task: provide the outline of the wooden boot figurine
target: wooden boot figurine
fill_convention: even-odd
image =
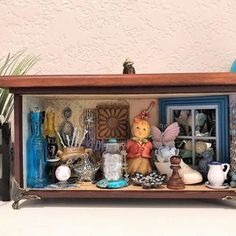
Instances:
[[[167,188],[172,189],[180,190],[185,188],[185,185],[182,179],[179,174],[178,170],[182,167],[180,167],[181,158],[177,156],[172,156],[170,159],[171,164],[170,168],[174,170],[173,171],[172,175],[169,180],[167,184]]]

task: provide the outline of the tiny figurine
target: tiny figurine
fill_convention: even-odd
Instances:
[[[123,70],[123,74],[135,74],[135,68],[133,66],[134,63],[131,59],[127,58],[123,64],[124,69]]]
[[[162,163],[166,163],[169,162],[171,157],[175,155],[175,156],[179,154],[179,149],[178,149],[174,147],[167,146],[163,146],[158,149],[155,149],[154,153],[156,158],[158,162]]]
[[[56,142],[56,137],[54,137],[46,136],[47,145],[48,155],[48,161],[59,161],[59,158],[56,158],[56,155],[58,150],[58,146]]]
[[[201,154],[202,158],[199,160],[198,167],[199,172],[201,173],[204,179],[208,178],[207,177],[208,172],[209,168],[209,163],[213,161],[213,155],[214,155],[213,151],[209,150],[207,150],[202,153]]]
[[[154,146],[156,148],[155,153],[154,151],[157,160],[155,163],[155,165],[160,174],[166,174],[169,180],[170,176],[171,178],[172,173],[170,160],[172,156],[177,156],[179,153],[179,149],[176,149],[174,140],[175,140],[179,133],[179,127],[177,122],[174,122],[167,127],[164,132],[161,132],[157,127],[153,126],[152,127],[152,134]],[[181,159],[180,165],[181,169],[179,170],[179,174],[185,184],[194,184],[202,182],[202,177],[201,173],[193,169],[189,166]]]
[[[158,152],[162,155],[157,155],[157,158],[159,162],[169,162],[172,155],[178,155],[178,151],[175,147],[175,143],[174,141],[178,135],[179,133],[179,127],[177,122],[174,122],[167,127],[164,132],[161,132],[157,127],[153,126],[152,125],[151,130],[153,141],[154,147],[157,148]]]
[[[133,121],[131,130],[133,135],[133,138],[127,141],[125,148],[127,153],[128,171],[129,175],[133,175],[135,172],[139,172],[143,174],[144,175],[149,174],[152,170],[151,160],[152,156],[151,153],[153,146],[151,142],[152,141],[149,141],[151,130],[148,120],[150,113],[151,108],[154,106],[155,102],[151,102],[151,103],[148,108],[142,111],[139,115],[135,117]]]
[[[211,143],[202,141],[197,141],[195,145],[195,152],[200,155],[204,152],[208,150],[212,150],[213,151],[211,147],[212,145]],[[184,146],[184,150],[191,151],[192,153],[192,141],[186,141],[184,140],[185,145]]]
[[[167,188],[171,189],[180,190],[184,189],[185,187],[185,185],[182,179],[179,174],[179,169],[181,168],[180,166],[181,158],[177,156],[172,156],[170,159],[171,165],[170,167],[173,171],[172,175],[167,183]]]
[[[58,182],[58,179],[56,177],[55,172],[58,167],[62,164],[60,161],[48,161],[47,164],[47,169],[48,183],[50,184],[54,184]]]

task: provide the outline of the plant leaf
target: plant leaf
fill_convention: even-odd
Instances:
[[[10,75],[23,75],[27,74],[32,67],[40,60],[39,56],[36,57],[31,55],[25,55],[26,50],[22,50],[12,55],[9,53],[4,61],[4,59],[0,59],[0,78],[1,76]],[[0,88],[0,115],[2,115],[5,117],[5,121],[8,121],[11,114],[13,110],[13,95],[9,93],[9,90]]]
[[[10,58],[10,53],[9,53],[5,61],[1,67],[0,68],[0,75],[2,75],[3,71],[7,66],[9,62]]]

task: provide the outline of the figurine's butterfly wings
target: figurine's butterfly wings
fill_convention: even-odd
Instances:
[[[154,142],[154,146],[158,147],[163,146],[169,146],[171,147],[175,145],[174,141],[178,135],[179,133],[179,127],[177,122],[175,122],[173,123],[167,127],[163,133],[157,127],[153,126],[151,127],[151,131],[153,138]]]

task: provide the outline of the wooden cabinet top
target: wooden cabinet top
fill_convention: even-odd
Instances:
[[[215,90],[215,92],[232,92],[236,91],[236,73],[220,72],[222,73],[181,73],[159,74],[146,74],[124,75],[122,74],[102,75],[45,75],[11,76],[4,76],[0,77],[0,88],[9,88],[14,93],[20,92],[24,93],[24,92],[37,90],[39,91],[60,89],[66,88],[72,91],[77,88],[84,89],[88,88],[93,89],[115,87],[120,89],[124,88],[126,89],[131,88],[138,90],[135,92],[141,92],[143,88],[155,88],[164,93],[167,88],[170,93],[172,88],[177,92],[205,92]]]

